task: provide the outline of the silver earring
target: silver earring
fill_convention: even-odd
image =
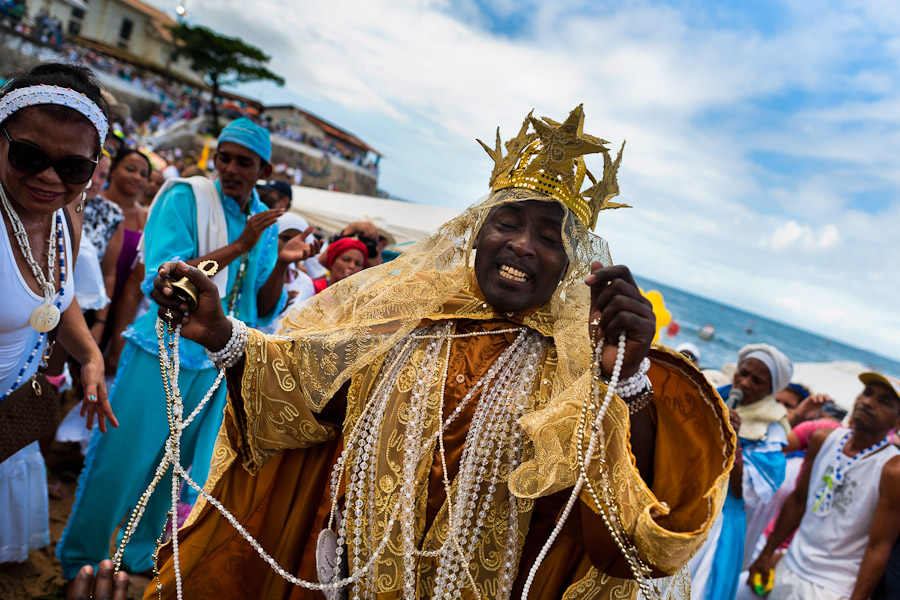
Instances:
[[[86,193],[84,190],[82,193],[81,200],[79,204],[75,209],[76,213],[80,213],[84,210],[86,198]]]

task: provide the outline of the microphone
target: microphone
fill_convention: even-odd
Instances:
[[[742,399],[744,394],[739,388],[732,387],[727,398],[726,403],[727,408],[731,409],[735,409]]]

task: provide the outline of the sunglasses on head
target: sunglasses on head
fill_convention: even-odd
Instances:
[[[83,184],[91,179],[98,161],[81,157],[69,157],[53,160],[41,149],[29,143],[13,140],[10,136],[5,127],[2,127],[3,132],[9,144],[8,161],[11,166],[18,171],[28,174],[35,174],[43,172],[51,166],[63,182],[70,184]]]

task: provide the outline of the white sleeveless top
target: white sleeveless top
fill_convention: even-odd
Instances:
[[[0,313],[0,394],[5,393],[15,381],[19,370],[23,366],[38,340],[40,334],[30,326],[30,318],[33,310],[45,302],[43,295],[39,295],[29,288],[16,263],[11,244],[16,242],[10,239],[5,226],[0,225],[3,240],[0,244],[0,304],[1,308]],[[61,208],[57,214],[62,213],[63,225],[62,232],[65,239],[66,262],[66,280],[60,310],[65,311],[71,303],[74,296],[74,281],[72,265],[72,246],[65,212]],[[32,375],[37,368],[44,348],[37,349],[34,359],[23,376],[23,381]],[[5,220],[7,216],[5,212],[0,212]]]
[[[836,428],[823,444],[813,464],[804,516],[784,558],[787,567],[802,578],[845,596],[851,596],[868,542],[869,534],[880,493],[879,489],[882,470],[885,464],[900,453],[893,444],[856,462],[842,474],[843,484],[835,489],[830,514],[820,517],[812,510],[818,494],[825,486],[824,476],[834,470],[836,453],[840,442],[849,430],[845,428]]]

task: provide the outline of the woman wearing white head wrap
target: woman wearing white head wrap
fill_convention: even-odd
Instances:
[[[751,344],[742,348],[738,354],[738,366],[743,365],[747,359],[754,359],[763,363],[769,371],[771,379],[771,396],[777,393],[789,385],[793,372],[792,363],[786,355],[776,348],[767,344]]]
[[[732,390],[740,391],[740,401],[731,411],[731,423],[739,437],[739,446],[723,511],[713,528],[708,543],[690,562],[692,581],[692,598],[731,598],[735,596],[739,574],[755,558],[751,554],[765,526],[773,518],[769,501],[785,479],[786,460],[783,451],[790,429],[785,408],[775,400],[774,394],[788,385],[793,372],[791,360],[778,349],[768,344],[752,344],[740,349],[733,384],[718,389],[723,399],[732,397]]]
[[[275,333],[280,326],[282,320],[295,308],[314,295],[315,291],[313,281],[308,274],[298,268],[296,262],[286,272],[286,287],[288,294],[288,301],[283,311],[268,325],[259,329],[266,333]],[[288,241],[297,235],[301,234],[308,229],[309,225],[305,218],[296,213],[286,212],[277,221],[279,237],[278,239],[279,249]],[[309,234],[306,238],[306,243],[312,243],[315,239],[315,235]]]

